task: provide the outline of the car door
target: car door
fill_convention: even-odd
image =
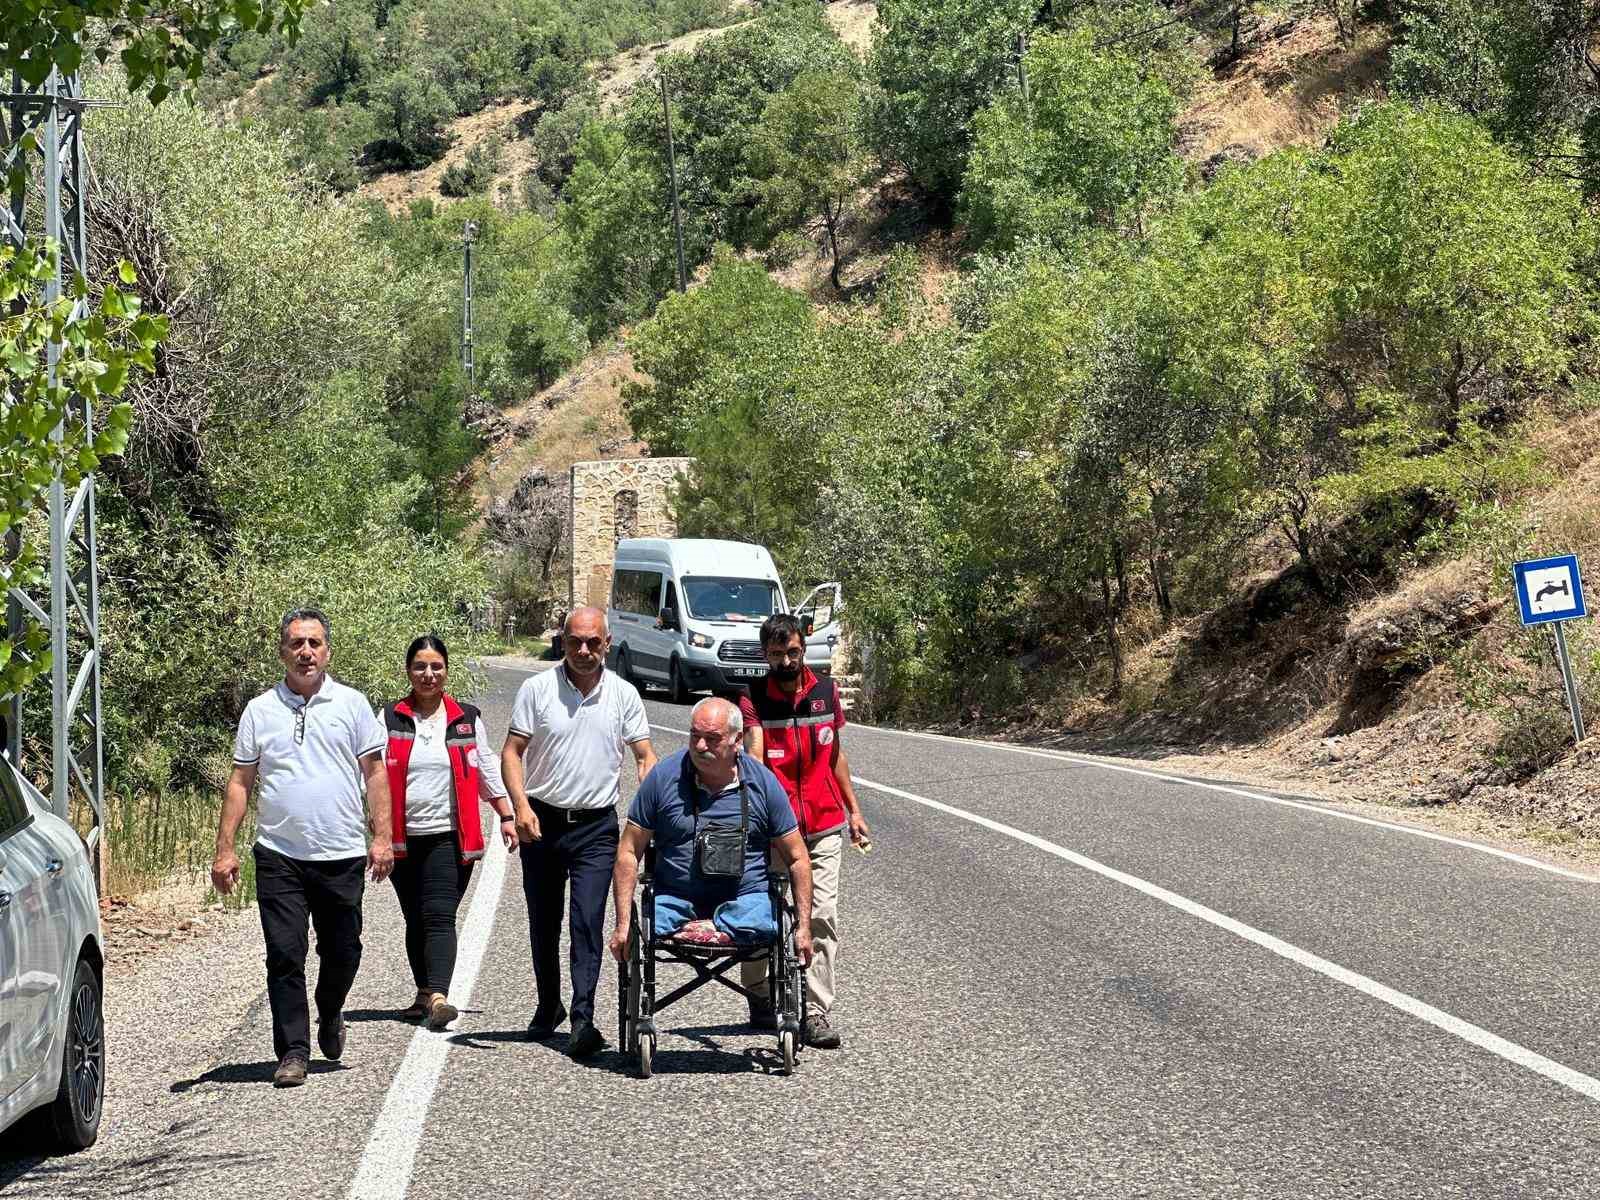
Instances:
[[[7,1095],[28,1082],[41,1067],[50,1047],[55,1005],[61,985],[59,962],[50,962],[54,948],[60,944],[60,930],[53,930],[46,886],[49,844],[40,831],[8,761],[0,761],[0,1076],[0,1091]]]
[[[657,626],[662,596],[662,573],[647,567],[629,567],[615,572],[613,608],[619,613],[617,627],[612,630],[613,641],[619,648],[626,646],[632,671],[654,679],[665,679],[671,638]]]
[[[836,581],[816,586],[793,611],[804,629],[808,622],[812,628],[806,636],[806,662],[814,671],[821,667],[830,667],[834,648],[840,637],[839,616],[843,606],[841,585]]]

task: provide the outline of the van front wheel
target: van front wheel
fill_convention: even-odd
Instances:
[[[630,653],[625,645],[619,649],[616,660],[615,672],[623,681],[638,688],[639,684],[633,672]]]
[[[669,663],[669,698],[672,703],[680,705],[687,704],[690,699],[689,690],[684,680],[681,667],[678,659],[674,656]]]

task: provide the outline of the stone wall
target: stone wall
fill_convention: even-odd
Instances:
[[[570,485],[571,572],[569,586],[569,607],[590,604],[604,606],[608,601],[615,544],[623,537],[674,537],[677,531],[669,507],[670,492],[693,460],[689,458],[645,458],[579,462],[571,466]]]

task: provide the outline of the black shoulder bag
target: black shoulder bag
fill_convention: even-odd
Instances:
[[[738,826],[720,824],[708,825],[702,830],[699,825],[698,788],[694,792],[693,811],[695,855],[701,876],[719,878],[741,878],[745,867],[745,850],[748,822],[748,801],[745,781],[741,778],[739,785],[740,803],[740,822]]]

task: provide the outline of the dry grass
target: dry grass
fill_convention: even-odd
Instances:
[[[502,164],[488,190],[489,195],[499,201],[507,194],[513,194],[521,176],[535,168],[537,161],[531,140],[523,135],[531,129],[529,123],[539,106],[534,101],[510,100],[493,104],[481,111],[453,121],[448,128],[451,145],[443,158],[416,171],[395,171],[375,177],[359,189],[361,194],[379,199],[393,212],[404,212],[413,201],[424,198],[448,201],[439,187],[445,173],[451,166],[463,163],[469,151],[497,133],[504,141]]]
[[[1291,145],[1318,145],[1353,102],[1382,96],[1390,41],[1387,28],[1375,24],[1359,31],[1351,46],[1342,46],[1330,17],[1299,20],[1288,33],[1250,48],[1241,61],[1201,87],[1182,123],[1182,142],[1189,157],[1202,160],[1228,145],[1243,145],[1261,156]]]
[[[872,29],[877,17],[877,0],[829,0],[824,11],[825,18],[845,44],[859,56],[864,57],[871,45]]]
[[[708,38],[744,23],[737,21],[728,25],[692,31],[669,40],[635,48],[617,55],[599,65],[593,72],[603,112],[615,110],[634,86],[653,73],[656,62],[663,54],[686,54]],[[745,3],[734,3],[729,6],[731,12],[751,6]]]
[[[523,474],[537,464],[557,478],[575,462],[609,458],[641,457],[646,449],[634,436],[622,409],[621,392],[625,383],[641,378],[625,348],[615,343],[595,352],[549,388],[505,414],[517,432],[495,445],[481,461],[472,484],[472,493],[484,509],[494,499],[509,494]]]
[[[451,147],[440,160],[414,171],[395,171],[378,176],[361,187],[359,193],[379,199],[393,212],[402,212],[416,199],[448,200],[439,189],[443,177],[450,166],[462,163],[470,150],[496,133],[503,137],[505,148],[502,164],[487,192],[498,204],[513,196],[522,177],[538,165],[529,134],[540,107],[537,101],[510,99],[496,102],[481,111],[452,121],[446,128]],[[632,87],[650,74],[662,53],[686,53],[708,38],[734,25],[693,31],[674,39],[635,48],[594,65],[592,71],[603,110],[615,110]],[[735,11],[747,5],[737,2],[729,7]]]

